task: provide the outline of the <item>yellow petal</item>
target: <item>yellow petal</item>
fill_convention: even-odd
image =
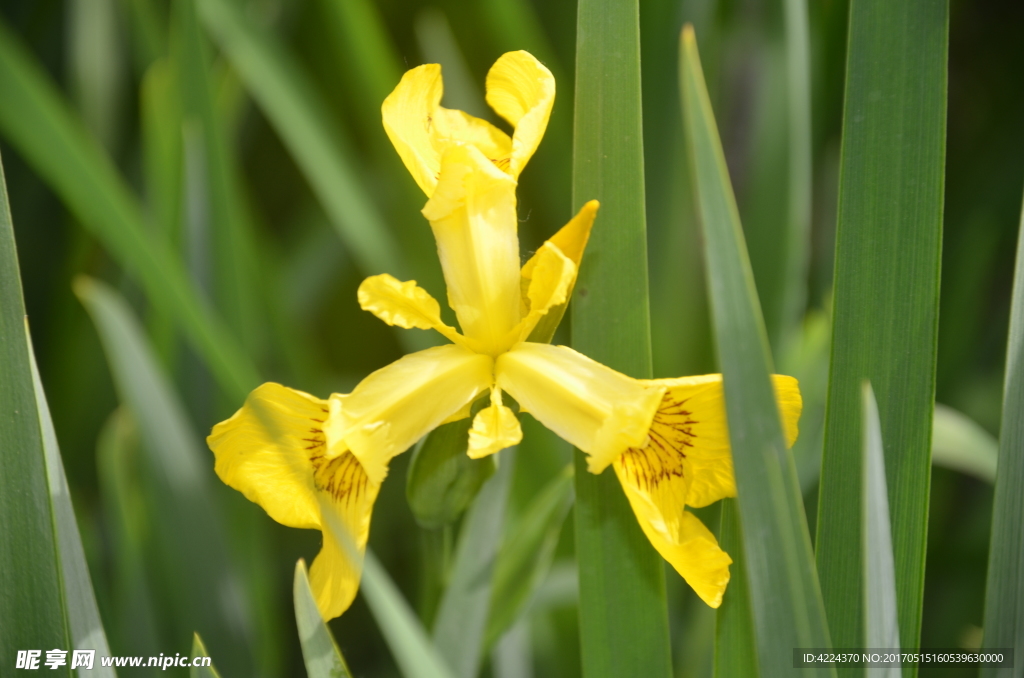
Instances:
[[[521,287],[523,291],[521,314],[524,318],[524,326],[529,324],[529,329],[523,333],[523,337],[538,343],[549,343],[554,335],[565,311],[574,286],[579,267],[599,205],[598,201],[592,200],[585,204],[574,218],[545,243],[537,252],[521,269]],[[548,250],[555,249],[573,264],[571,276],[565,289],[565,297],[563,301],[549,304],[542,314],[532,317],[534,311],[539,310],[533,300],[537,296],[542,296],[541,291],[546,289],[554,291],[562,280],[549,277],[543,286],[534,291],[536,272],[542,258],[549,257]]]
[[[382,106],[382,117],[385,130],[410,173],[427,196],[431,196],[437,184],[442,155],[447,147],[453,144],[466,144],[475,146],[502,171],[508,171],[514,144],[506,133],[486,121],[457,110],[445,109],[439,105],[443,94],[443,84],[440,65],[427,64],[407,71],[395,89],[385,100]]]
[[[493,387],[491,394],[491,405],[477,413],[469,433],[468,456],[475,459],[481,458],[519,444],[522,439],[522,430],[518,419],[511,409],[503,405],[499,388]]]
[[[534,57],[524,50],[503,54],[491,68],[486,79],[486,100],[491,107],[514,127],[510,165],[509,170],[512,176],[517,178],[539,145],[547,126],[555,96],[555,81],[550,71]]]
[[[589,455],[587,468],[594,473],[599,473],[629,447],[640,447],[646,439],[652,420],[664,393],[664,387],[645,383],[623,375],[568,348],[527,342],[520,344],[497,358],[495,366],[496,382],[544,425]]]
[[[465,344],[465,340],[455,329],[443,323],[440,316],[440,308],[438,302],[425,290],[412,281],[401,282],[388,274],[382,274],[366,278],[360,286],[357,295],[361,308],[372,313],[389,325],[405,328],[434,329],[455,343]]]
[[[600,204],[596,199],[587,202],[573,218],[546,242],[555,246],[579,268]],[[537,254],[523,265],[521,272],[523,278],[528,279],[532,278],[532,271],[537,262]]]
[[[368,538],[372,508],[379,491],[379,484],[371,482],[359,462],[351,452],[347,452],[331,460],[322,457],[314,463],[316,467],[314,476],[320,508],[323,516],[323,547],[310,568],[310,586],[323,618],[329,620],[342,614],[351,604],[357,592],[361,571],[361,560]],[[338,540],[335,530],[344,530],[358,554],[356,559]]]
[[[384,479],[390,459],[406,450],[420,438],[469,403],[480,393],[491,386],[493,361],[489,356],[475,353],[453,343],[410,354],[368,376],[347,396],[343,396],[341,409],[345,443],[357,457],[371,481],[379,483]]]
[[[517,232],[515,182],[490,162],[473,146],[452,146],[444,154],[440,181],[422,212],[432,226],[448,290],[449,304],[456,314],[464,334],[471,339],[479,341],[485,351],[495,355],[503,349],[502,342],[520,320],[519,246]]]
[[[507,134],[490,123],[459,110],[438,107],[432,117],[432,142],[438,158],[438,166],[445,150],[451,145],[470,145],[476,148],[498,168],[507,173],[509,165],[509,159],[512,152],[512,141]]]
[[[692,513],[685,511],[682,499],[686,482],[677,458],[662,453],[656,446],[641,450],[631,450],[616,459],[614,466],[617,475],[642,529],[654,548],[672,565],[705,603],[714,608],[718,608],[730,577],[728,566],[733,561],[719,546],[713,534]]]
[[[688,481],[685,504],[695,507],[703,507],[723,498],[736,496],[735,478],[727,424],[722,377],[719,373],[674,379],[652,380],[647,383],[663,386],[667,389],[662,403],[652,422],[650,439],[672,450],[684,460],[683,464]],[[800,410],[800,397],[796,379],[776,374],[773,378],[789,446],[795,441]]]
[[[577,273],[576,265],[550,242],[546,242],[538,251],[530,261],[533,265],[530,272],[532,277],[520,279],[526,286],[521,312],[525,315],[516,330],[516,337],[509,345],[526,339],[549,311],[554,308],[562,307],[566,304]]]
[[[249,500],[258,504],[275,520],[287,526],[302,528],[320,528],[320,514],[315,497],[312,458],[325,456],[326,450],[325,427],[331,424],[327,402],[275,383],[266,383],[254,390],[248,397],[243,407],[229,419],[216,425],[207,441],[216,458],[215,470],[224,483],[242,492]]]
[[[421,189],[429,196],[433,193],[440,167],[440,156],[434,145],[432,131],[433,114],[439,106],[443,92],[440,66],[436,64],[427,64],[407,71],[395,89],[383,102],[382,115],[384,128],[399,155]]]

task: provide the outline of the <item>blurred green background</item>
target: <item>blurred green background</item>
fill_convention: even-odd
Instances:
[[[405,69],[427,62],[443,63],[447,105],[495,120],[482,102],[483,81],[490,64],[504,51],[526,48],[545,62],[557,77],[558,95],[547,136],[520,182],[520,233],[524,258],[570,217],[575,3],[532,0],[376,0],[269,0],[201,2],[197,19],[176,0],[0,0],[1,39],[32,56],[141,202],[147,226],[169,242],[191,279],[244,347],[264,378],[320,395],[347,391],[363,376],[432,339],[414,330],[400,335],[357,307],[355,288],[380,263],[344,237],[348,189],[366,198],[367,219],[394,238],[398,277],[415,278],[440,299],[444,289],[428,225],[418,212],[424,199],[394,153],[380,124],[379,105]],[[242,404],[236,394],[224,392],[176,327],[80,216],[11,124],[2,123],[0,139],[33,338],[113,655],[186,652],[197,621],[173,611],[176,591],[161,534],[161,517],[141,465],[140,440],[122,413],[100,338],[71,284],[81,274],[106,280],[132,301],[196,431],[203,434]],[[653,347],[657,378],[715,370],[679,108],[677,38],[685,20],[695,25],[762,300],[770,300],[780,275],[773,246],[785,212],[787,134],[782,7],[778,0],[642,0],[640,4]],[[954,0],[951,11],[945,224],[936,400],[969,416],[994,436],[998,431],[1011,279],[1024,172],[1024,4],[1014,0]],[[827,368],[827,317],[831,287],[848,6],[839,0],[810,1],[814,226],[803,344],[774,343],[778,368],[801,377],[807,406],[796,454],[812,522]],[[296,559],[317,554],[319,533],[282,528],[235,492],[213,482],[244,609],[246,648],[203,636],[224,674],[300,675],[303,669],[291,609],[291,573]],[[993,487],[981,478],[936,466],[932,483],[922,647],[974,647],[979,642]],[[436,608],[438,551],[452,536],[418,528],[404,498],[409,453],[396,459],[375,510],[369,544],[427,623]],[[516,640],[534,676],[569,676],[579,674],[571,520],[566,520],[550,571]],[[300,138],[309,119],[275,108],[259,66],[247,73],[228,31],[205,5],[232,6],[253,30],[273,41],[300,81],[328,159],[318,162]],[[710,676],[714,616],[670,570],[669,601],[677,676]],[[536,492],[569,461],[569,449],[529,421],[516,463],[509,526]],[[356,675],[397,676],[397,669],[362,599],[330,626]],[[315,185],[312,175],[329,176],[332,161],[349,168],[348,187]],[[499,676],[525,676],[500,657],[485,670]],[[764,301],[770,333],[779,312]],[[0,110],[14,106],[9,92],[0,92]],[[700,512],[713,526],[715,506]]]

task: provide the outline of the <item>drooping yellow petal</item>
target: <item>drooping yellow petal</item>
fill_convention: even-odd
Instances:
[[[441,321],[439,304],[427,291],[417,285],[415,281],[401,282],[388,274],[381,274],[366,278],[359,287],[357,297],[362,309],[372,313],[389,325],[405,328],[434,329],[453,342],[466,345],[465,339],[454,329]]]
[[[555,96],[555,80],[549,70],[527,51],[516,51],[503,54],[491,68],[486,79],[486,100],[493,109],[513,126],[512,150],[509,170],[512,176],[517,178],[539,145],[547,126]]]
[[[621,374],[569,348],[526,342],[499,356],[495,364],[496,382],[544,425],[588,454],[588,470],[598,474],[629,447],[642,447],[665,389],[661,386],[648,384]]]
[[[683,498],[686,483],[681,466],[673,455],[666,455],[655,445],[640,450],[632,449],[617,458],[614,464],[615,471],[641,527],[654,548],[672,565],[705,603],[714,608],[718,608],[730,577],[728,566],[733,561],[719,546],[713,534],[691,513],[684,510]]]
[[[457,345],[449,344],[409,354],[389,365],[370,374],[349,395],[342,398],[343,441],[358,459],[371,481],[379,483],[384,479],[390,459],[406,450],[421,437],[458,411],[491,385],[493,360],[487,355],[475,353]]]
[[[432,139],[433,114],[439,106],[443,92],[440,64],[426,64],[407,71],[395,89],[383,102],[382,115],[384,128],[399,155],[417,183],[428,197],[433,193],[440,165],[440,158]]]
[[[320,528],[320,515],[316,499],[311,458],[324,456],[326,452],[326,438],[324,430],[331,422],[327,403],[308,394],[273,383],[266,383],[254,390],[248,397],[242,408],[227,420],[216,425],[207,441],[216,458],[215,471],[223,482],[241,492],[250,500],[258,504],[275,520],[287,526],[302,528]]]
[[[538,343],[549,343],[558,327],[572,293],[579,267],[599,205],[598,201],[592,199],[582,207],[578,214],[542,246],[533,257],[524,264],[521,270],[521,286],[523,294],[521,313],[525,320],[524,325],[530,324],[523,337]],[[537,268],[543,258],[548,257],[551,249],[555,249],[573,264],[572,275],[568,279],[563,301],[549,304],[542,314],[530,318],[539,309],[532,299],[544,296],[544,291],[550,290],[552,300],[559,295],[553,294],[562,283],[561,276],[548,276],[540,281],[546,284],[534,289]]]
[[[503,405],[500,388],[492,387],[490,406],[477,413],[469,433],[468,456],[475,459],[481,458],[518,444],[522,439],[522,430],[518,419],[511,409]]]
[[[440,181],[422,213],[431,222],[448,291],[449,304],[456,314],[464,334],[482,345],[484,351],[495,354],[502,350],[501,343],[520,320],[520,282],[515,187],[515,182],[506,174],[497,169],[477,148],[470,146],[450,146],[443,157]]]
[[[721,374],[712,374],[674,379],[652,380],[646,383],[663,386],[667,389],[662,403],[652,422],[650,439],[679,456],[687,479],[685,504],[695,507],[703,507],[723,498],[736,496],[736,490]],[[796,380],[789,376],[775,375],[773,379],[789,446],[795,441],[801,404],[799,390]]]
[[[334,459],[318,458],[315,462],[314,478],[323,525],[323,547],[310,568],[310,586],[323,618],[329,620],[342,614],[351,604],[357,592],[361,571],[361,560],[368,538],[372,509],[380,487],[378,483],[371,482],[356,457],[349,451]],[[338,536],[351,538],[351,547],[359,554],[357,558],[339,541]],[[343,529],[342,535],[335,534]]]

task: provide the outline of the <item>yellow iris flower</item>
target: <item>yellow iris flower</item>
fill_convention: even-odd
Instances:
[[[233,417],[217,425],[208,439],[221,479],[261,506],[277,521],[293,527],[323,528],[328,510],[348,528],[360,553],[366,546],[372,505],[392,459],[440,424],[470,416],[472,402],[489,394],[489,405],[475,414],[466,452],[476,459],[520,443],[522,433],[517,415],[503,402],[502,392],[514,397],[520,407],[587,455],[589,471],[598,474],[612,465],[646,536],[707,604],[717,608],[729,579],[730,559],[707,528],[685,506],[699,507],[736,495],[720,375],[654,380],[633,380],[569,348],[547,344],[568,302],[598,206],[593,200],[520,268],[515,192],[518,176],[540,143],[554,102],[555,84],[550,72],[530,54],[521,51],[504,54],[492,67],[485,82],[487,103],[514,128],[511,136],[486,121],[440,106],[442,83],[439,65],[425,65],[409,70],[382,106],[384,128],[410,172],[429,199],[422,211],[434,232],[450,303],[462,331],[442,323],[439,303],[413,281],[401,282],[386,274],[369,277],[358,288],[359,305],[392,326],[436,330],[453,343],[413,353],[369,375],[349,395],[333,394],[326,401],[273,383],[257,388]],[[358,587],[359,567],[325,529],[324,546],[310,569],[311,585],[324,618],[339,616],[350,604]],[[795,379],[775,376],[776,391],[789,442],[794,441],[801,403]]]

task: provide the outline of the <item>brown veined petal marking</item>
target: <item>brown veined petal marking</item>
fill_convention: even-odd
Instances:
[[[694,515],[684,510],[692,479],[686,456],[699,445],[699,424],[698,413],[679,392],[668,389],[652,421],[645,447],[630,448],[614,462],[614,468],[643,531],[659,554],[666,559],[708,605],[718,607],[729,579],[728,565],[733,561],[720,549],[714,536]]]
[[[323,547],[310,568],[310,582],[312,591],[324,618],[329,619],[339,616],[349,607],[357,592],[361,573],[361,563],[352,561],[344,545],[339,543],[330,524],[346,529],[360,556],[364,553],[369,533],[372,509],[380,486],[369,479],[358,459],[349,450],[331,460],[324,456],[322,443],[310,457],[313,468],[313,478],[322,513],[332,513],[322,517]]]

